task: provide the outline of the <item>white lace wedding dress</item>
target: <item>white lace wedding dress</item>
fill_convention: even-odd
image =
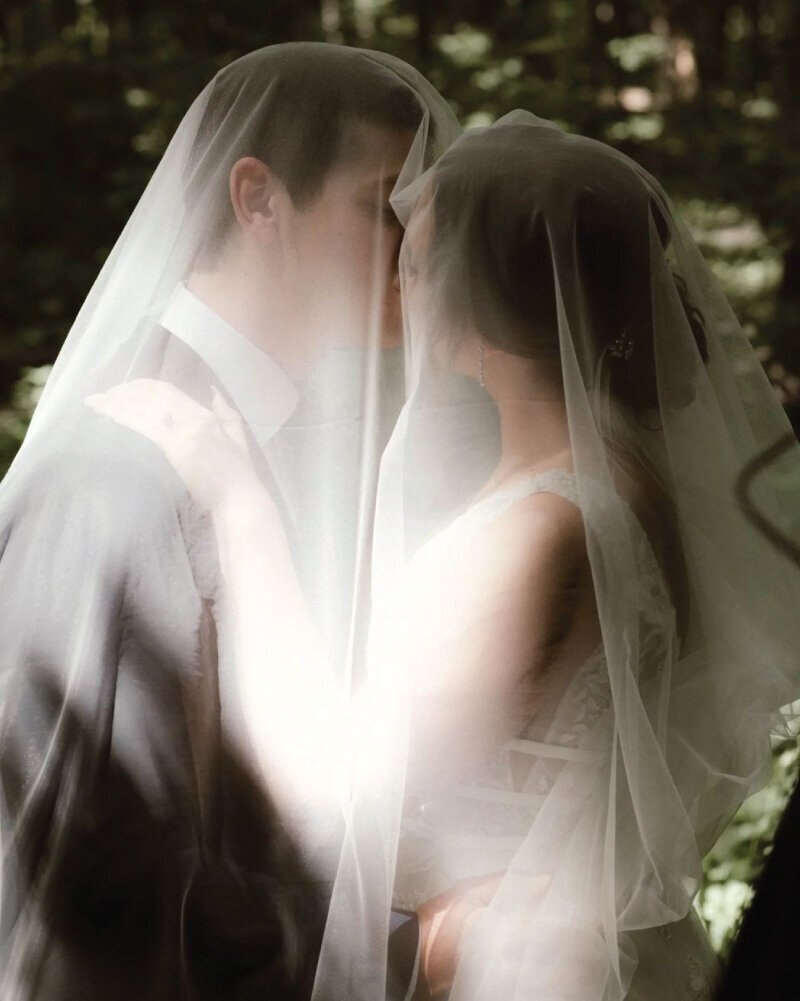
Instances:
[[[581,747],[582,739],[610,707],[611,693],[604,651],[600,645],[573,674],[540,740],[533,739],[536,721],[531,720],[515,738],[504,745],[469,776],[428,802],[407,801],[402,822],[394,896],[395,907],[413,909],[464,879],[507,870],[566,762],[591,760],[595,752]],[[629,1001],[699,1001],[710,997],[717,964],[695,912],[667,926],[633,932],[639,963],[627,997]],[[523,480],[476,503],[426,544],[426,548],[454,545],[462,533],[473,531],[507,512],[512,505],[537,492],[555,493],[578,505],[576,478],[565,470],[555,469]],[[641,614],[655,638],[667,643],[675,636],[675,614],[669,590],[645,531],[631,508],[616,495],[612,501],[623,506],[626,526],[634,540],[642,579]],[[514,784],[511,759],[514,754],[530,756],[532,765],[521,790]]]

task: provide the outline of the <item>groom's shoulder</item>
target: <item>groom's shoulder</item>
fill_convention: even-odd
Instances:
[[[21,500],[39,511],[46,507],[54,511],[61,511],[66,521],[76,512],[81,512],[99,522],[106,515],[112,515],[124,526],[140,520],[153,520],[175,510],[180,505],[184,492],[181,484],[159,450],[135,433],[85,409],[87,413],[75,412],[67,417],[48,443],[31,451],[16,485]]]
[[[25,478],[30,488],[71,492],[77,500],[106,497],[129,508],[144,500],[151,505],[156,500],[170,505],[183,493],[179,480],[159,449],[137,433],[90,409],[83,400],[74,400],[64,411],[56,425],[45,432],[25,465]],[[157,322],[142,323],[135,337],[124,343],[98,372],[93,382],[93,392],[100,392],[135,378],[155,378],[164,380],[185,389],[210,384],[211,372],[192,350]]]
[[[3,521],[47,517],[54,511],[67,525],[85,514],[101,524],[106,517],[115,517],[119,525],[132,531],[165,518],[172,522],[188,501],[185,488],[158,448],[138,434],[91,410],[82,399],[74,400],[40,432],[36,441],[26,445],[4,484]],[[143,322],[134,335],[101,366],[89,384],[89,392],[101,392],[132,378],[161,378],[189,392],[203,392],[214,378],[205,363],[186,345],[157,322]]]

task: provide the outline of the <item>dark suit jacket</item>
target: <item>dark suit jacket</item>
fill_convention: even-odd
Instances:
[[[776,832],[773,847],[755,887],[755,896],[745,914],[716,996],[718,1001],[767,1001],[792,997],[797,988],[796,952],[800,938],[800,784],[796,784]]]
[[[4,875],[0,935],[0,984],[14,972],[14,1001],[101,999],[117,1001],[227,1001],[308,996],[324,913],[324,900],[264,794],[235,753],[222,726],[209,548],[181,484],[156,447],[78,404],[35,450],[36,461],[22,456],[0,495],[0,631],[1,668],[0,770]],[[209,405],[215,377],[191,349],[157,326],[132,349],[123,349],[101,381],[101,388],[141,374],[168,379]],[[271,489],[269,475],[255,448],[253,457]]]

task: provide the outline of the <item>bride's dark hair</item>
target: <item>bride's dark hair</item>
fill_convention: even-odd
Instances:
[[[653,285],[660,271],[669,283],[677,323],[688,323],[699,357],[708,360],[703,318],[691,304],[685,282],[667,264],[670,225],[631,161],[610,147],[547,127],[508,125],[466,135],[437,163],[433,177],[433,222],[431,273],[435,273],[443,322],[440,330],[476,329],[485,342],[511,354],[531,358],[560,370],[559,311],[568,315],[570,330],[584,332],[575,348],[588,386],[594,383],[600,358],[607,367],[609,392],[639,413],[659,404],[652,324]]]

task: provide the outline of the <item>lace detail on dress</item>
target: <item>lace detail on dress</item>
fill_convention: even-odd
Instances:
[[[598,646],[575,675],[562,698],[547,735],[547,741],[562,747],[578,747],[592,730],[597,720],[609,707],[611,696],[606,658],[602,646]],[[528,736],[528,727],[522,736]]]

